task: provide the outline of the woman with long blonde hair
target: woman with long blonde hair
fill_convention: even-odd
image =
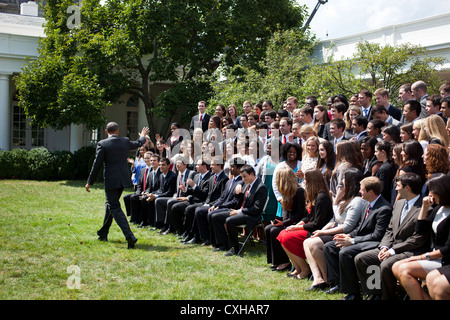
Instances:
[[[297,178],[294,173],[293,170],[287,167],[282,167],[277,173],[275,179],[278,190],[281,194],[281,199],[282,217],[273,219],[270,224],[265,227],[265,231],[267,244],[267,263],[271,264],[272,270],[282,271],[289,267],[290,263],[288,257],[282,248],[280,243],[277,239],[277,237],[281,231],[298,222],[306,216],[305,197],[305,190],[298,185]]]
[[[438,115],[431,115],[425,118],[425,129],[430,137],[430,143],[438,143],[442,145],[447,148],[449,145],[449,137],[447,133],[445,121]]]

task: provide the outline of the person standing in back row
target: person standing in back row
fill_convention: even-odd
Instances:
[[[90,193],[90,187],[94,182],[102,165],[104,164],[104,180],[106,201],[105,206],[105,216],[102,228],[97,233],[100,241],[107,241],[107,237],[113,217],[121,229],[128,243],[128,248],[133,248],[137,240],[131,230],[126,217],[120,206],[120,198],[124,188],[132,187],[132,182],[129,169],[127,163],[127,158],[130,151],[136,149],[145,143],[149,131],[148,127],[144,127],[139,135],[141,137],[136,141],[131,141],[126,137],[118,137],[119,131],[119,126],[116,122],[111,122],[106,125],[107,138],[98,142],[96,150],[96,156],[90,173],[85,186],[86,191]]]

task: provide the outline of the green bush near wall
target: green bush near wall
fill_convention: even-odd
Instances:
[[[87,179],[93,162],[95,158],[95,147],[87,146],[89,147],[83,147],[73,153],[66,151],[57,151],[51,152],[47,149],[43,147],[31,149],[30,151],[22,149],[14,149],[10,151],[0,151],[0,179],[17,179],[40,180],[72,180]],[[96,181],[103,181],[103,170],[100,171]]]

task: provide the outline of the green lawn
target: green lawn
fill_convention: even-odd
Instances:
[[[311,281],[286,278],[285,273],[272,272],[266,263],[265,247],[261,244],[247,245],[244,256],[224,257],[223,253],[212,252],[211,248],[181,244],[175,235],[162,236],[155,232],[132,227],[138,240],[135,250],[127,250],[125,239],[114,221],[107,242],[97,241],[96,232],[102,224],[104,212],[104,193],[102,184],[93,185],[90,193],[84,191],[84,181],[62,181],[56,182],[9,180],[1,180],[0,185],[0,233],[1,237],[0,260],[0,300],[142,300],[146,299],[165,300],[317,300],[340,299],[342,295],[327,295],[320,292],[310,293],[303,291],[311,285]],[[79,289],[73,287],[80,283]]]

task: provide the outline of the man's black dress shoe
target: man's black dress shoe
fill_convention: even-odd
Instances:
[[[337,285],[330,288],[330,289],[326,291],[327,294],[331,294],[338,293],[340,292],[340,288],[339,285]]]
[[[220,251],[226,251],[229,249],[225,246],[221,246],[217,247],[211,250],[215,252]]]
[[[233,247],[226,253],[225,252],[225,256],[230,256],[237,255],[238,251],[239,250]]]
[[[208,240],[207,240],[200,245],[202,246],[207,246],[211,245],[211,242]]]
[[[195,236],[193,238],[188,241],[184,242],[186,244],[198,244],[200,243],[200,239],[199,241]]]
[[[103,241],[106,242],[107,241],[107,237],[99,236],[98,239],[99,241]]]
[[[357,294],[350,294],[346,295],[343,299],[344,300],[348,300],[357,301],[362,300],[361,295]]]
[[[308,289],[305,290],[308,291],[323,290],[330,287],[330,284],[326,282],[323,282],[315,285],[311,285]]]
[[[135,247],[135,243],[136,243],[138,239],[134,237],[130,237],[132,238],[127,239],[128,245],[128,249],[133,249]]]

